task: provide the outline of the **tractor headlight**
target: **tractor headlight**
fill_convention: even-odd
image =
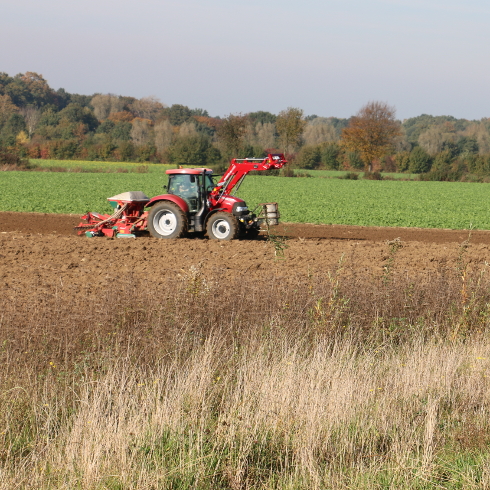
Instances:
[[[234,203],[232,211],[233,215],[238,216],[243,216],[249,214],[249,211],[247,206],[245,202],[241,201],[243,202],[238,202]]]

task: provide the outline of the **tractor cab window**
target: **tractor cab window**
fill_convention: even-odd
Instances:
[[[205,182],[204,188],[206,192],[215,187],[216,185],[211,175],[207,174],[205,174],[205,179],[204,184]]]
[[[168,191],[171,194],[177,195],[183,199],[188,203],[190,211],[197,211],[199,200],[199,194],[198,175],[175,174],[170,176]]]

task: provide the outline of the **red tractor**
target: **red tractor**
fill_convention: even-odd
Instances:
[[[168,178],[167,194],[159,195],[150,199],[141,191],[126,192],[107,199],[115,210],[111,216],[90,212],[81,217],[84,221],[75,229],[79,235],[119,237],[135,237],[137,233],[147,230],[156,238],[179,238],[190,232],[207,232],[209,238],[219,240],[230,240],[242,236],[254,236],[258,234],[261,223],[278,224],[277,203],[260,204],[252,213],[243,200],[232,195],[232,191],[237,191],[245,176],[251,171],[262,171],[282,168],[287,162],[282,154],[270,154],[265,158],[232,159],[228,169],[217,184],[213,181],[212,170],[205,168],[183,168],[167,170]],[[255,215],[257,209],[261,210]]]

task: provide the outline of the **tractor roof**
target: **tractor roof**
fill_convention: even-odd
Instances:
[[[208,175],[209,174],[213,172],[212,169],[204,168],[181,168],[177,169],[172,169],[166,170],[166,174],[179,174],[196,175],[201,174],[205,171]]]

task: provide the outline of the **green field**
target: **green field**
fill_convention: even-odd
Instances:
[[[165,173],[165,170],[176,167],[174,165],[156,164],[150,163],[120,162],[94,161],[60,160],[30,159],[30,162],[33,166],[44,169],[63,169],[69,172],[93,172],[124,173],[128,172],[133,173]]]
[[[365,172],[361,172],[357,171],[355,172],[344,170],[314,170],[298,169],[294,169],[295,174],[307,174],[312,177],[331,178],[341,178],[345,177],[349,173],[357,173],[359,179],[363,178]],[[414,180],[417,178],[417,174],[400,173],[392,172],[382,172],[381,174],[383,178],[399,180]]]
[[[490,229],[490,214],[488,210],[490,184],[404,181],[381,181],[275,177],[247,176],[237,195],[245,199],[250,208],[259,203],[275,201],[279,203],[282,221],[373,226],[395,226],[464,229]],[[89,210],[102,212],[111,210],[105,198],[125,191],[141,190],[151,197],[164,192],[162,187],[166,182],[166,174],[142,173],[88,173],[66,172],[1,172],[0,177],[1,188],[0,211],[10,211],[82,214]]]
[[[68,160],[57,160],[31,159],[30,162],[36,167],[44,169],[64,169],[68,172],[99,172],[116,173],[120,172],[139,173],[163,173],[170,168],[175,168],[175,165],[147,163],[125,162],[90,161]],[[307,174],[312,177],[331,178],[343,178],[346,174],[353,173],[345,170],[316,170],[294,169],[295,174]],[[382,172],[384,178],[399,180],[415,180],[417,174],[396,173]],[[364,172],[357,172],[360,179],[363,178]]]

